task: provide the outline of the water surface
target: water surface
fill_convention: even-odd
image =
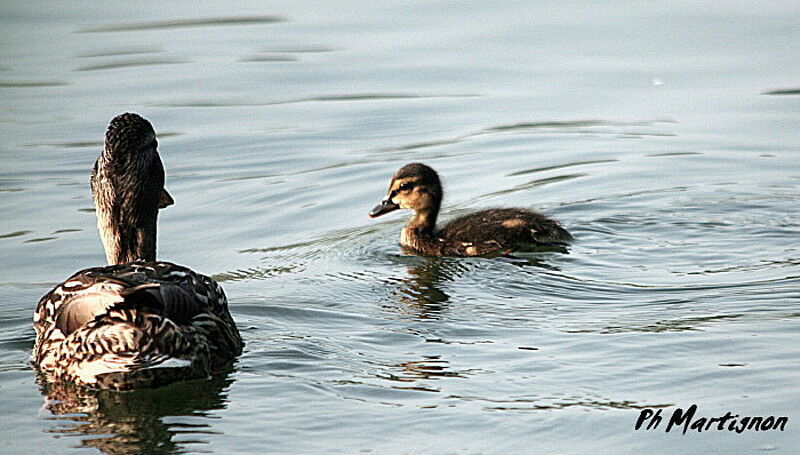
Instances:
[[[2,451],[13,453],[502,453],[614,451],[656,453],[771,450],[791,454],[800,444],[800,388],[796,379],[800,357],[800,220],[800,129],[798,6],[778,2],[653,4],[558,2],[536,5],[521,1],[498,6],[482,2],[244,3],[82,3],[80,8],[6,1],[0,17],[0,138],[0,374]],[[159,256],[213,276],[223,284],[247,346],[233,370],[216,378],[126,394],[90,391],[38,383],[28,360],[34,337],[30,317],[39,298],[75,270],[104,263],[87,180],[109,119],[123,111],[138,111],[157,129],[170,192],[177,202],[160,216]],[[519,206],[539,209],[559,219],[578,238],[567,253],[530,253],[515,259],[457,259],[405,256],[396,245],[405,214],[371,220],[365,215],[382,196],[393,171],[410,161],[423,161],[439,170],[446,187],[444,219],[487,206]],[[784,415],[790,418],[785,432],[680,434],[632,430],[641,409],[695,404],[703,415]]]

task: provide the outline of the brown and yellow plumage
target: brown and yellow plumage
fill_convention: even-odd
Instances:
[[[421,163],[411,163],[401,168],[393,176],[386,196],[369,214],[373,218],[398,209],[411,209],[415,213],[401,232],[400,242],[403,247],[421,254],[443,256],[491,256],[544,247],[562,247],[573,237],[555,221],[538,212],[519,208],[496,208],[477,211],[452,220],[440,230],[435,229],[443,195],[443,191],[438,174],[431,168]]]

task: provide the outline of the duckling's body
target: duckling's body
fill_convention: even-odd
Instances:
[[[373,209],[369,216],[375,217],[402,208],[414,210],[414,215],[401,232],[401,245],[420,254],[448,256],[478,256],[502,254],[545,246],[558,246],[572,240],[572,236],[555,221],[538,212],[519,208],[499,208],[482,210],[454,219],[440,230],[435,229],[443,193],[439,177],[433,169],[421,163],[412,163],[401,168],[393,177],[387,195],[380,204]]]
[[[49,379],[71,381],[86,386],[119,389],[160,386],[177,380],[204,377],[229,362],[242,351],[243,343],[228,309],[225,294],[219,285],[208,277],[176,264],[155,261],[156,221],[159,209],[174,203],[164,188],[164,172],[158,155],[155,134],[149,122],[135,114],[123,114],[113,119],[106,134],[104,150],[92,173],[92,188],[101,236],[110,266],[80,270],[40,299],[34,317],[37,337],[32,356],[34,364]]]

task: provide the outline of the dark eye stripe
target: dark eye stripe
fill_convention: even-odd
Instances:
[[[389,197],[392,198],[396,196],[399,192],[409,190],[416,186],[418,182],[414,181],[415,182],[406,182],[401,185],[396,189],[391,191]]]

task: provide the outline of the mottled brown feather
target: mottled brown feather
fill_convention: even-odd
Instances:
[[[34,314],[36,339],[32,355],[34,364],[48,379],[72,382],[85,386],[124,389],[159,386],[176,380],[204,377],[230,362],[242,352],[243,342],[227,307],[227,300],[221,287],[210,278],[178,265],[166,262],[156,262],[156,226],[158,210],[175,202],[164,187],[164,170],[158,153],[155,132],[149,122],[136,114],[126,113],[115,117],[109,124],[102,153],[92,169],[91,184],[100,231],[109,266],[85,269],[74,274],[41,299]]]

